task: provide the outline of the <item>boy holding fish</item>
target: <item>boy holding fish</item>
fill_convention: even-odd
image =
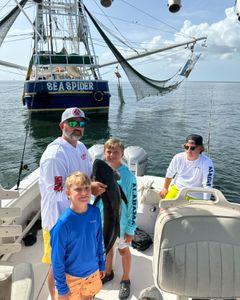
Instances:
[[[120,225],[120,237],[117,242],[119,252],[122,258],[123,273],[120,284],[119,298],[120,300],[127,299],[130,294],[130,281],[129,276],[131,268],[131,253],[129,247],[134,237],[134,233],[137,226],[136,222],[138,201],[137,196],[137,185],[135,177],[126,165],[122,163],[122,159],[124,154],[124,146],[122,142],[118,139],[114,138],[110,138],[104,145],[104,159],[110,164],[112,168],[116,169],[119,173],[121,178],[118,182],[125,195],[127,199],[127,205],[123,200],[122,203]],[[113,279],[114,273],[112,268],[113,254],[113,247],[107,255],[106,266],[106,275],[103,279],[103,284]]]

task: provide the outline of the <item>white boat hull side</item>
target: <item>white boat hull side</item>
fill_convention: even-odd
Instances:
[[[16,219],[16,224],[24,225],[28,218],[39,211],[40,209],[40,195],[38,183],[39,173],[39,169],[36,169],[36,170],[22,180],[19,187],[19,197],[15,199],[3,199],[2,202],[2,207],[19,207],[21,210],[21,215],[20,217]],[[8,222],[9,223],[13,220],[9,219]],[[16,187],[13,187],[12,190],[15,190]]]

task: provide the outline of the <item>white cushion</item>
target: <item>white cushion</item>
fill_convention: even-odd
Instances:
[[[156,222],[154,237],[154,250],[153,261],[154,277],[156,286],[164,291],[186,297],[197,298],[236,298],[240,296],[240,236],[239,232],[240,224],[240,215],[239,210],[235,210],[215,205],[195,203],[186,207],[172,208],[165,211],[160,214]]]
[[[1,265],[0,265],[0,288],[1,294],[0,298],[3,299],[10,299],[11,293],[12,274],[13,266]]]
[[[33,299],[34,283],[34,279],[32,265],[29,263],[20,263],[15,266],[13,271],[12,278],[12,283],[11,300],[17,300],[15,299],[22,300],[29,300]]]

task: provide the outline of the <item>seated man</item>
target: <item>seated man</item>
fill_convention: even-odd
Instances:
[[[196,134],[192,134],[187,137],[183,146],[186,151],[176,154],[171,161],[167,170],[163,188],[160,192],[160,197],[167,199],[171,199],[176,197],[180,189],[184,187],[213,187],[214,168],[212,160],[208,157],[201,153],[204,151],[203,140],[202,136]],[[205,199],[209,199],[210,195],[206,193],[204,193],[203,197],[201,193],[192,193],[186,198],[191,199],[201,199],[202,197]]]

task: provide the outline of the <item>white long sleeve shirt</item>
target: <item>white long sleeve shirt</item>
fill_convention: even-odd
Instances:
[[[69,205],[69,201],[65,192],[65,180],[68,175],[75,171],[80,171],[85,173],[90,177],[92,173],[92,163],[87,149],[82,142],[78,142],[76,147],[73,146],[61,137],[60,137],[48,145],[41,158],[40,163],[40,170],[39,185],[41,196],[41,206],[42,228],[50,230],[55,224],[58,218]]]
[[[166,177],[174,178],[173,182],[179,190],[184,187],[213,187],[214,168],[212,160],[206,156],[202,154],[200,154],[198,159],[191,161],[187,159],[185,152],[183,152],[175,155],[170,163],[166,173]],[[191,195],[195,198],[202,198],[203,194],[195,193]],[[204,199],[210,198],[208,196],[204,196]]]

